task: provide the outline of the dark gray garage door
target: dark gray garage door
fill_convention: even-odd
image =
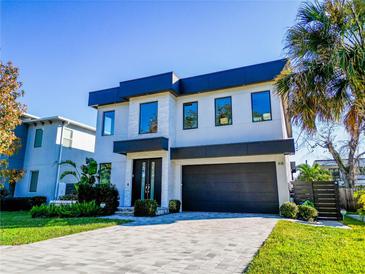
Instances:
[[[271,213],[278,213],[278,199],[276,173],[275,162],[269,162],[267,163],[251,163],[223,164],[205,165],[183,166],[182,175],[182,205],[184,211],[234,212]]]

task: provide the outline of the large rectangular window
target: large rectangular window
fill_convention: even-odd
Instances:
[[[107,111],[103,113],[103,120],[102,135],[105,136],[110,136],[114,134],[114,128],[115,112],[113,111]]]
[[[112,164],[110,163],[100,163],[99,169],[100,183],[103,184],[110,184],[111,178],[111,172]]]
[[[39,171],[31,171],[31,179],[30,183],[29,192],[36,192],[37,190],[38,179],[39,175]]]
[[[264,92],[259,92],[251,93],[252,114],[252,122],[268,121],[272,119],[271,108],[270,95],[270,91],[262,91]]]
[[[41,129],[36,129],[35,135],[34,146],[35,148],[40,147],[42,146],[43,132],[43,130]]]
[[[65,128],[64,127],[63,138],[63,146],[68,147],[72,147],[72,139],[73,133],[71,129]]]
[[[191,129],[198,128],[198,102],[191,102],[189,103],[184,103],[183,106],[183,129]]]
[[[139,130],[139,134],[154,133],[156,133],[158,129],[158,102],[148,102],[150,103],[146,103],[140,104],[140,111]]]
[[[231,125],[232,123],[232,102],[231,97],[224,97],[222,98],[216,98],[215,101],[215,122],[216,126]]]

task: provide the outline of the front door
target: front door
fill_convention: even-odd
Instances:
[[[134,206],[134,202],[138,199],[152,199],[156,200],[159,205],[161,205],[161,185],[162,163],[162,158],[154,158],[152,159],[142,159],[134,160],[133,165],[132,195],[132,206]]]

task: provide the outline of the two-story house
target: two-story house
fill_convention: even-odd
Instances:
[[[133,206],[136,199],[156,199],[162,208],[166,208],[170,199],[179,199],[182,203],[182,211],[208,211],[277,213],[280,204],[289,200],[288,183],[290,179],[290,168],[289,155],[295,152],[290,123],[283,102],[275,93],[274,79],[282,70],[287,60],[276,61],[181,79],[173,72],[122,82],[116,87],[89,93],[89,105],[97,109],[96,158],[99,162],[111,165],[111,182],[117,186],[120,194],[120,205],[124,207]]]
[[[59,198],[58,196],[65,194],[67,185],[70,190],[75,182],[72,177],[66,177],[60,181],[60,175],[64,170],[70,168],[61,166],[57,163],[67,160],[72,160],[79,166],[85,162],[85,157],[94,157],[95,137],[95,128],[89,126],[60,116],[41,118],[27,114],[24,114],[22,118],[22,124],[15,129],[15,134],[21,139],[22,145],[20,150],[14,155],[9,158],[9,164],[10,168],[23,169],[25,173],[22,179],[16,183],[13,193],[15,197],[46,196],[48,201]]]

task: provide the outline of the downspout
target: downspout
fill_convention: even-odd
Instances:
[[[68,125],[68,123],[62,122],[61,132],[60,139],[60,143],[58,155],[57,166],[56,176],[55,187],[54,199],[56,200],[58,199],[59,181],[60,167],[60,163],[62,159],[63,145],[63,134],[65,125]]]

